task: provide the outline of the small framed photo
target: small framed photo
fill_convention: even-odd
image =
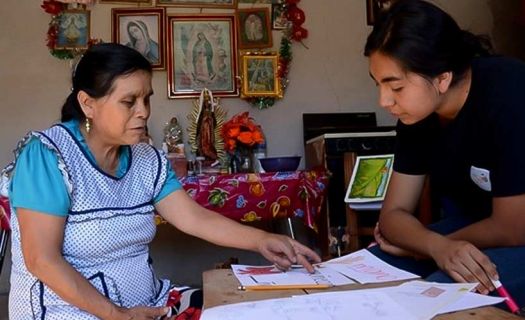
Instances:
[[[238,9],[237,12],[238,19],[239,45],[239,49],[259,48],[272,47],[272,35],[270,27],[270,14],[268,8],[253,8],[251,9]]]
[[[242,86],[241,97],[262,97],[260,96],[282,98],[283,94],[280,81],[278,74],[278,55],[275,53],[247,53],[241,56],[242,62]]]
[[[151,64],[154,70],[161,70],[165,69],[165,49],[164,40],[165,8],[112,8],[112,42],[119,43],[130,47],[140,52]]]
[[[90,11],[84,10],[66,10],[60,16],[58,26],[57,40],[54,49],[87,49],[90,36]]]
[[[180,14],[176,15],[168,15],[167,21],[168,85],[168,98],[190,98],[199,96],[202,90],[206,88],[213,91],[214,96],[223,97],[232,97],[240,95],[237,84],[237,39],[235,29],[235,14]]]
[[[281,30],[286,28],[288,24],[288,21],[286,17],[286,12],[282,5],[280,4],[272,4],[272,29],[277,30]]]
[[[397,0],[366,0],[367,2],[366,8],[367,12],[367,25],[374,25],[377,20],[379,16],[389,9],[390,7]]]
[[[225,9],[226,8],[237,8],[237,0],[157,0],[156,3],[157,6],[165,6],[188,7],[196,7],[221,8]]]
[[[152,4],[152,0],[99,0],[100,3],[108,3],[127,4],[147,4],[151,5]]]

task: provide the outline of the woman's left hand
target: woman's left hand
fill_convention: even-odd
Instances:
[[[285,270],[290,269],[293,264],[301,264],[311,273],[315,272],[311,262],[318,263],[322,260],[313,250],[286,236],[268,233],[258,245],[258,251],[267,259],[275,264],[278,269]]]

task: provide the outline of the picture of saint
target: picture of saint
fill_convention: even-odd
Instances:
[[[272,25],[273,29],[285,29],[288,23],[288,21],[286,17],[286,12],[280,4],[272,4]]]
[[[262,18],[255,14],[249,14],[246,19],[244,28],[246,37],[249,41],[258,41],[262,40],[264,35],[263,30],[263,23]]]
[[[212,79],[215,75],[212,63],[214,52],[211,44],[202,31],[197,34],[198,41],[194,44],[192,53],[193,59],[193,76],[196,81],[206,82]]]
[[[140,20],[134,20],[128,22],[126,28],[127,34],[129,41],[125,43],[125,45],[134,49],[141,53],[150,63],[154,64],[158,64],[160,60],[159,53],[159,44],[150,37],[146,23]]]
[[[62,15],[60,19],[56,48],[72,48],[87,47],[88,39],[89,38],[88,31],[88,17],[87,13],[83,12],[78,12],[76,13],[70,12]]]
[[[241,9],[237,10],[238,20],[239,45],[241,49],[272,47],[272,36],[270,20],[271,20],[271,11],[267,8],[256,8],[254,9]]]
[[[257,92],[274,91],[274,70],[272,60],[266,59],[253,59],[249,65],[248,70],[249,83],[248,85],[249,91]]]

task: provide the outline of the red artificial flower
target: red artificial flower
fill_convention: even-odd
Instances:
[[[308,36],[308,31],[302,27],[300,26],[294,26],[292,32],[292,38],[297,41],[301,41],[302,40]]]
[[[44,0],[42,6],[41,4],[41,8],[43,8],[45,12],[50,14],[52,15],[56,15],[63,11],[64,7],[62,3],[54,0]]]
[[[302,25],[305,21],[305,15],[304,11],[300,9],[296,6],[292,6],[287,12],[287,19],[292,22],[293,26],[298,26]]]
[[[56,44],[58,31],[56,25],[51,25],[48,30],[47,34],[46,45],[49,49],[54,49]]]

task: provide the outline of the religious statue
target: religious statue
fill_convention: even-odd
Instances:
[[[184,152],[183,145],[183,136],[182,138],[183,133],[182,128],[178,122],[178,120],[176,117],[172,117],[170,121],[166,125],[164,129],[164,141],[166,144],[169,153],[179,153]]]
[[[220,132],[225,118],[226,113],[219,104],[218,99],[214,99],[211,91],[205,88],[202,91],[198,100],[194,102],[194,107],[192,111],[188,116],[189,123],[188,130],[189,134],[188,141],[191,147],[191,151],[198,156],[205,157],[206,160],[222,160],[225,158],[224,145]]]
[[[204,92],[201,110],[197,123],[197,131],[198,149],[197,156],[203,156],[208,159],[215,160],[217,159],[217,151],[214,145],[215,139],[215,130],[216,122],[213,107],[213,103],[207,90]]]

